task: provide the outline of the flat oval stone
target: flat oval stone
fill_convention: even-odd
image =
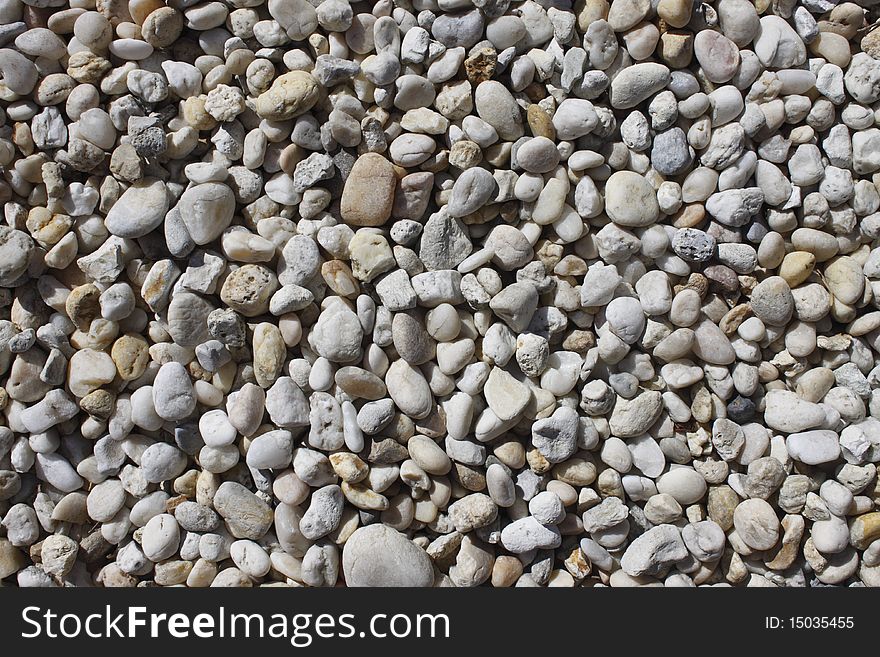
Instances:
[[[514,141],[524,134],[521,111],[509,90],[500,82],[493,80],[488,80],[479,84],[474,93],[474,103],[478,115],[495,129],[502,140]]]
[[[611,105],[616,109],[628,109],[634,107],[665,87],[670,81],[670,69],[664,65],[650,62],[633,65],[625,68],[618,73],[611,82],[610,93]]]
[[[346,542],[343,549],[343,572],[347,586],[353,587],[426,587],[432,585],[434,578],[432,563],[427,554],[404,535],[380,523],[357,529]]]
[[[121,237],[134,239],[145,236],[160,225],[164,219],[169,207],[168,197],[164,181],[154,178],[145,178],[132,184],[113,205],[105,218],[104,223],[108,231],[112,234]]]
[[[736,44],[721,33],[711,30],[700,30],[694,40],[694,54],[707,78],[711,81],[717,83],[723,83],[729,81],[737,71],[740,61],[739,49]]]
[[[153,401],[157,414],[165,420],[180,420],[186,418],[196,409],[196,399],[191,380],[185,367],[180,363],[172,361],[161,366],[155,378],[153,385]]]
[[[835,461],[840,455],[840,443],[838,435],[834,432],[829,430],[814,430],[790,434],[786,439],[786,447],[789,455],[794,459],[808,465],[818,465]]]
[[[340,204],[340,212],[343,220],[347,223],[358,226],[381,226],[390,218],[394,200],[395,188],[397,181],[393,166],[386,158],[377,153],[367,153],[358,158],[346,180]]]
[[[226,185],[213,182],[209,182],[191,187],[184,192],[178,203],[177,208],[191,238],[198,245],[208,244],[218,238],[231,223],[235,210],[235,199],[232,190]]]
[[[749,499],[740,503],[734,512],[734,526],[741,539],[750,547],[756,550],[769,550],[778,542],[780,535],[780,523],[772,506],[764,500],[758,499]]]
[[[433,409],[433,396],[426,380],[419,370],[403,360],[396,360],[389,368],[385,376],[385,382],[390,396],[401,411],[414,419],[421,419],[427,417]]]

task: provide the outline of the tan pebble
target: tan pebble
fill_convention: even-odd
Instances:
[[[803,251],[795,251],[785,256],[779,268],[779,274],[793,289],[808,279],[814,268],[816,260],[814,254]]]
[[[340,203],[340,212],[344,222],[357,226],[381,226],[387,221],[391,214],[397,180],[393,166],[386,158],[376,153],[368,153],[361,156],[355,163],[345,183]]]
[[[69,318],[79,329],[87,331],[91,323],[95,318],[100,316],[100,307],[99,300],[101,292],[94,284],[89,283],[84,285],[78,286],[72,289],[65,303],[65,309]]]
[[[693,3],[688,0],[660,0],[657,9],[658,16],[669,25],[675,28],[682,28],[686,26],[690,20]]]
[[[145,371],[150,359],[148,343],[141,336],[134,334],[126,334],[115,341],[111,350],[111,357],[115,365],[120,378],[126,381],[134,380],[141,376]]]
[[[257,98],[255,108],[258,115],[263,118],[275,121],[285,121],[296,117],[308,111],[317,103],[320,92],[318,83],[310,73],[298,70],[283,74],[276,78],[271,87]]]
[[[527,115],[527,121],[533,136],[537,137],[541,136],[554,140],[556,139],[556,131],[551,118],[543,108],[537,104],[532,104],[528,106]]]

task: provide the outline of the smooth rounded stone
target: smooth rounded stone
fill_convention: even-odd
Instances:
[[[836,554],[830,556],[824,569],[816,575],[817,579],[824,584],[829,585],[837,585],[841,584],[854,575],[859,569],[859,553],[850,548]]]
[[[632,464],[647,477],[654,478],[658,477],[662,472],[666,465],[666,458],[658,443],[649,434],[645,434],[628,440],[626,445],[630,452],[632,460]]]
[[[89,393],[112,381],[116,374],[116,368],[110,356],[102,352],[87,348],[79,350],[70,357],[68,369],[68,386],[72,394],[80,398],[84,397]]]
[[[645,0],[613,0],[607,13],[610,26],[616,32],[623,32],[630,29],[646,18],[651,8],[651,4]]]
[[[562,522],[565,517],[565,509],[562,499],[554,492],[545,490],[539,493],[529,501],[529,511],[531,515],[544,525],[556,525]]]
[[[739,67],[740,61],[739,49],[735,43],[721,33],[711,30],[702,30],[694,37],[694,54],[701,67],[702,71],[708,80],[715,83],[723,83],[729,81],[734,75]]]
[[[502,421],[512,420],[520,415],[525,409],[531,399],[531,394],[527,386],[515,378],[505,370],[495,367],[490,372],[483,389],[486,402],[494,414]]]
[[[557,108],[551,121],[558,139],[570,140],[587,135],[595,129],[600,121],[592,103],[587,100],[570,98],[562,101]]]
[[[375,524],[356,529],[344,544],[342,557],[343,573],[347,586],[354,587],[426,587],[433,585],[434,575],[431,561],[427,554],[403,534],[382,524]]]
[[[454,48],[463,46],[469,48],[473,46],[481,39],[484,25],[482,14],[476,9],[460,13],[442,13],[434,20],[431,26],[431,35],[446,48]]]
[[[500,540],[505,549],[514,554],[521,554],[538,549],[550,549],[558,547],[561,543],[561,536],[559,530],[556,526],[544,526],[535,517],[527,516],[511,523],[502,530]]]
[[[164,181],[154,178],[143,178],[130,186],[113,205],[104,220],[105,226],[111,234],[126,238],[138,238],[146,235],[158,227],[164,219],[169,207],[168,195]]]
[[[535,287],[530,283],[521,283],[517,282],[507,286],[490,299],[489,306],[492,311],[510,327],[513,331],[522,332],[527,328],[537,307],[538,299],[538,293]]]
[[[663,408],[662,396],[660,392],[649,390],[644,390],[631,399],[626,399],[622,397],[617,397],[609,421],[609,426],[612,434],[620,438],[633,438],[645,434],[661,415]]]
[[[403,360],[397,360],[392,363],[385,375],[385,382],[389,394],[397,407],[405,414],[414,419],[422,419],[426,417],[432,412],[434,403],[433,395],[427,381],[418,369]]]
[[[357,226],[381,226],[390,218],[392,210],[397,179],[393,166],[386,158],[377,153],[365,153],[356,160],[345,182],[340,203],[340,212],[344,222]]]
[[[32,61],[17,51],[9,48],[2,48],[0,52],[0,71],[3,77],[5,86],[13,93],[25,96],[31,93],[39,78],[38,70]]]
[[[521,230],[508,225],[500,224],[491,231],[486,239],[485,247],[492,250],[492,262],[505,271],[515,270],[527,264],[533,258],[533,247]]]
[[[670,71],[668,67],[657,63],[649,62],[635,64],[621,70],[612,80],[610,88],[610,98],[612,107],[616,109],[628,109],[634,107],[653,95],[667,86],[670,80]]]
[[[464,171],[455,181],[452,188],[452,192],[449,202],[446,206],[447,213],[452,217],[462,217],[472,214],[491,200],[495,195],[497,188],[496,180],[488,170],[478,167],[472,167]]]
[[[263,548],[258,544],[249,540],[239,540],[233,542],[230,546],[230,557],[239,569],[250,577],[257,578],[262,577],[268,573],[271,568],[271,561],[269,556]]]
[[[819,405],[805,400],[793,392],[782,390],[770,390],[765,397],[764,421],[771,428],[788,433],[802,432],[822,425],[826,418],[825,410]]]
[[[35,456],[35,468],[37,476],[62,492],[69,493],[77,490],[83,485],[83,479],[76,471],[69,461],[59,454],[55,453],[42,454],[38,452]]]
[[[634,172],[628,171],[618,171],[611,175],[605,185],[605,210],[611,220],[619,225],[629,227],[642,227],[650,225],[657,221],[660,212],[655,191],[646,178]]]
[[[840,441],[838,436],[835,432],[828,430],[814,430],[791,433],[786,439],[786,448],[790,457],[808,465],[819,465],[837,460],[840,456]],[[789,414],[793,410],[789,408]]]
[[[180,528],[173,515],[165,513],[153,517],[147,523],[143,530],[141,544],[144,554],[150,561],[157,562],[170,558],[177,552],[180,541]]]
[[[743,501],[737,506],[733,516],[734,526],[739,537],[746,545],[755,550],[768,550],[775,546],[780,537],[780,522],[772,506],[764,500],[758,499],[749,499]]]
[[[214,182],[208,182],[187,188],[176,205],[190,238],[198,245],[205,245],[215,240],[230,226],[235,210],[235,201],[233,191],[226,185]]]
[[[682,539],[682,535],[677,527],[670,525],[661,525],[649,529],[629,544],[620,561],[621,568],[628,574],[632,576],[656,576],[688,557],[688,551]]]
[[[175,446],[167,443],[154,443],[145,450],[141,456],[140,468],[144,478],[151,483],[159,483],[171,480],[178,476],[185,470],[187,463],[187,455]]]
[[[810,532],[810,536],[816,549],[823,554],[836,554],[848,547],[850,538],[849,530],[846,521],[841,518],[832,516],[829,520],[818,520],[813,523]]]
[[[415,435],[408,440],[407,449],[411,457],[425,472],[435,475],[443,475],[450,471],[451,465],[449,457],[435,441],[425,436],[419,435]]]
[[[642,22],[624,34],[623,38],[628,52],[636,60],[641,61],[649,58],[654,52],[660,37],[660,32],[658,28],[651,23]]]
[[[684,505],[693,504],[701,500],[705,495],[708,487],[705,478],[694,469],[686,467],[674,467],[659,477],[656,481],[657,489],[660,493],[669,494],[680,504]]]
[[[233,537],[254,540],[260,539],[272,525],[273,517],[272,509],[252,492],[237,482],[226,481],[220,485],[213,497],[213,507],[224,520]]]
[[[646,320],[642,306],[637,299],[630,297],[619,297],[612,300],[605,309],[605,317],[611,331],[627,344],[633,344],[641,337],[644,331]]]
[[[546,137],[541,136],[530,139],[521,145],[517,151],[517,162],[525,171],[541,174],[553,171],[559,162],[559,153],[554,142]]]
[[[246,457],[246,462],[250,467],[258,469],[282,469],[288,466],[291,462],[293,450],[293,437],[289,431],[280,429],[262,434],[254,438],[249,445]]]
[[[175,362],[170,362],[161,366],[156,375],[153,385],[153,402],[156,413],[165,420],[181,420],[191,415],[196,407],[196,399],[191,380],[186,369],[182,364]]]
[[[708,363],[718,365],[728,365],[734,362],[736,358],[735,351],[728,338],[719,327],[708,319],[703,319],[694,328],[694,341],[692,347],[692,351],[697,358]]]
[[[522,117],[519,108],[509,90],[500,82],[493,80],[488,80],[478,84],[474,92],[474,107],[479,117],[485,121],[495,129],[501,139],[509,141],[514,141],[523,135]]]
[[[757,35],[760,29],[760,21],[758,13],[754,5],[746,0],[722,0],[716,8],[721,29],[725,36],[741,48],[749,45]]]
[[[176,344],[185,347],[194,347],[208,340],[208,317],[215,308],[207,299],[196,294],[181,291],[174,294],[166,312],[168,328],[168,332]]]
[[[754,314],[768,326],[785,326],[791,318],[794,310],[794,302],[789,284],[780,276],[770,276],[759,283],[752,291],[750,305]]]
[[[846,256],[839,256],[828,263],[824,270],[824,280],[827,287],[834,296],[834,298],[842,303],[850,305],[857,303],[862,297],[864,290],[864,277],[861,266],[853,258]]]

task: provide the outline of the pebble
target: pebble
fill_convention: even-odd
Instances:
[[[645,178],[633,172],[625,171],[615,172],[606,182],[605,191],[605,208],[608,215],[616,224],[628,227],[643,227],[653,224],[659,216],[660,210],[657,202],[656,193]]]
[[[424,551],[401,533],[381,524],[376,524],[356,529],[345,543],[342,555],[342,566],[346,584],[353,587],[378,586],[403,587],[420,587],[431,586],[434,580],[434,574],[430,559]]]
[[[644,434],[659,417],[663,407],[662,397],[659,392],[647,390],[630,399],[619,397],[613,407],[609,423],[612,434],[622,438],[633,438]]]
[[[786,448],[791,458],[809,465],[817,465],[835,461],[840,455],[840,443],[837,434],[832,431],[824,430],[814,430],[792,433],[786,439]]]
[[[775,512],[768,502],[758,499],[749,499],[739,504],[736,508],[733,518],[734,526],[738,535],[745,544],[754,550],[769,550],[777,543],[780,537],[780,524]]]
[[[189,416],[196,408],[196,400],[191,380],[184,366],[176,362],[170,362],[161,366],[156,375],[153,386],[153,403],[156,413],[165,420],[181,420]]]
[[[272,524],[273,516],[271,508],[262,500],[249,490],[240,484],[229,481],[221,483],[214,494],[213,505],[217,513],[224,519],[231,534],[237,538],[256,540],[262,537]]]
[[[537,549],[551,549],[559,546],[561,542],[561,537],[558,529],[554,526],[548,527],[541,524],[538,520],[531,516],[527,516],[511,523],[502,530],[500,540],[504,547],[513,554],[520,554]]]
[[[104,224],[110,233],[125,238],[135,238],[142,237],[152,231],[162,223],[168,209],[168,197],[164,181],[153,178],[144,178],[136,182],[121,195],[107,214]]]
[[[688,556],[688,551],[677,528],[670,525],[661,525],[652,528],[641,535],[628,546],[620,561],[621,568],[630,576],[657,575],[684,559]]]
[[[366,153],[357,159],[346,180],[340,204],[340,211],[344,220],[356,226],[380,226],[385,223],[391,214],[397,180],[392,165],[387,159],[376,153]]]

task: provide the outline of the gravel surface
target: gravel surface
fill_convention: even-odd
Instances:
[[[576,0],[213,0],[0,0],[0,586],[781,586],[880,586],[880,158],[880,14],[874,0]]]

